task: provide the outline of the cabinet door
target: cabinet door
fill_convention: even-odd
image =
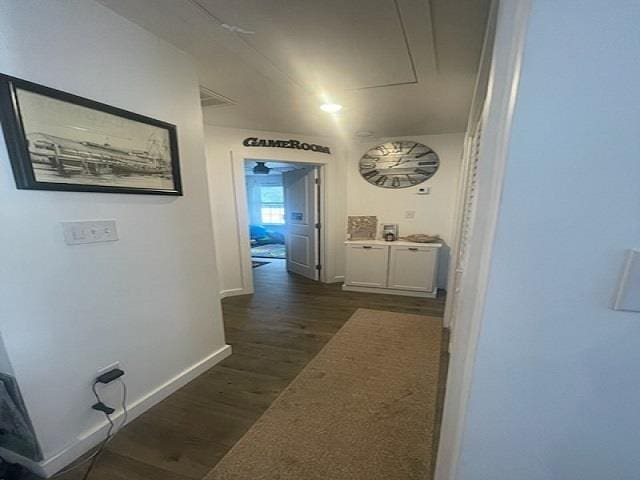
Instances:
[[[386,287],[387,283],[388,259],[388,247],[383,245],[373,245],[347,244],[345,284],[349,285],[367,287]]]
[[[389,269],[389,277],[388,288],[426,292],[430,292],[434,289],[437,266],[438,254],[438,249],[433,247],[419,246],[392,246]]]

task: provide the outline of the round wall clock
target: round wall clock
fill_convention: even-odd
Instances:
[[[369,150],[364,154],[359,163],[360,174],[370,183],[376,186],[384,188],[405,188],[417,185],[432,177],[439,168],[439,159],[436,153],[426,145],[413,141],[395,141],[382,144]]]

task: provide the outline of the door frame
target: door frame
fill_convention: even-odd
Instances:
[[[254,286],[249,229],[249,219],[247,193],[244,166],[246,161],[257,161],[302,164],[317,167],[319,182],[319,221],[321,225],[318,246],[318,256],[321,267],[319,274],[319,281],[326,284],[329,280],[327,276],[327,269],[326,246],[329,240],[326,219],[326,205],[327,177],[326,172],[327,162],[320,162],[304,160],[281,159],[272,157],[250,156],[234,156],[233,152],[230,152],[235,196],[235,207],[237,219],[237,233],[239,240],[239,248],[241,263],[242,292],[234,292],[234,294],[252,294],[255,290]]]
[[[452,341],[442,423],[434,479],[439,480],[456,480],[461,453],[469,398],[471,393],[477,345],[484,315],[485,295],[490,273],[492,253],[506,168],[511,128],[517,98],[528,24],[533,0],[495,0],[498,9],[493,53],[491,63],[485,108],[483,112],[483,131],[479,154],[480,160],[478,172],[481,189],[478,194],[475,212],[474,226],[469,243],[473,247],[474,265],[466,268],[464,281],[472,288],[464,288],[463,304],[452,323]]]

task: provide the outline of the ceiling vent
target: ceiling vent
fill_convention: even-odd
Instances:
[[[200,102],[203,107],[215,107],[227,105],[233,105],[236,103],[234,101],[207,88],[202,86],[199,87],[200,95]]]

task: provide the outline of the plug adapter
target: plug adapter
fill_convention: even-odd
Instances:
[[[96,378],[96,383],[107,384],[119,378],[125,374],[125,372],[119,368],[115,368],[100,375]]]
[[[99,402],[91,406],[92,409],[105,413],[106,415],[110,415],[114,413],[115,411],[116,410],[108,406],[102,402]]]

